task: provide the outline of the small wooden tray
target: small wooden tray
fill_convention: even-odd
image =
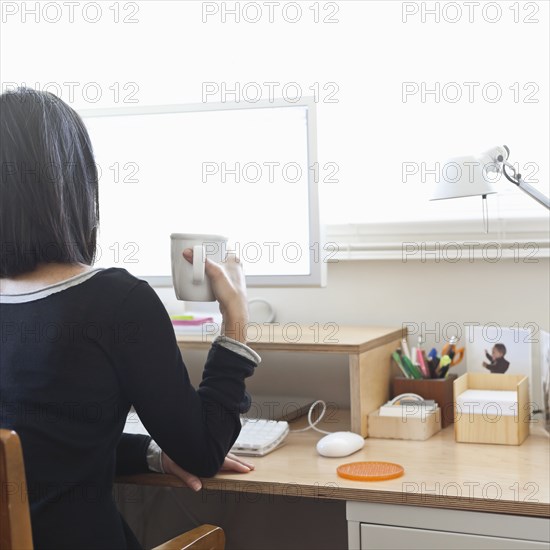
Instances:
[[[378,410],[368,415],[368,437],[375,438],[417,440],[425,440],[441,430],[441,418],[440,409],[436,410],[435,414],[429,415],[423,419],[419,418],[404,418],[398,417],[380,416]]]

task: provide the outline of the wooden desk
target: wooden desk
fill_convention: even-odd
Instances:
[[[213,478],[203,480],[205,490],[216,490],[329,499],[475,511],[545,518],[550,517],[550,480],[549,439],[543,430],[538,430],[519,446],[490,445],[455,443],[452,425],[425,441],[367,439],[364,449],[347,458],[323,458],[316,453],[315,444],[323,435],[313,431],[290,434],[284,446],[264,457],[251,459],[256,465],[255,470],[245,475],[222,473]],[[363,460],[379,460],[399,463],[405,468],[405,475],[398,479],[370,483],[347,480],[337,476],[336,468],[339,464]],[[172,487],[184,486],[176,477],[166,475],[147,474],[117,479],[121,482]],[[346,430],[350,420],[341,415],[332,422],[322,423],[327,431]]]
[[[339,500],[345,500],[349,550],[469,548],[547,550],[550,542],[550,482],[549,437],[539,428],[520,446],[490,445],[455,443],[453,425],[425,441],[388,440],[367,438],[364,449],[347,458],[325,458],[318,455],[314,446],[323,435],[313,431],[290,434],[282,447],[264,457],[251,459],[255,464],[255,470],[247,474],[222,473],[211,479],[203,479],[203,491],[230,491],[238,496],[252,493],[269,497],[280,494],[287,501],[296,502],[300,497]],[[362,460],[380,460],[400,463],[406,471],[403,477],[393,480],[368,483],[342,479],[336,475],[336,465]],[[162,487],[185,487],[175,476],[153,474],[117,478],[117,482]],[[321,426],[329,432],[349,429],[349,413],[342,411]],[[306,424],[303,417],[290,427],[299,428]],[[305,524],[302,529],[319,529],[316,524]]]
[[[300,325],[295,323],[279,324],[263,324],[251,323],[248,332],[249,340],[248,345],[259,353],[263,351],[321,353],[334,353],[348,355],[350,384],[351,430],[367,437],[367,414],[377,409],[389,399],[389,391],[391,371],[391,354],[400,345],[400,341],[406,334],[406,329],[368,326],[342,326],[335,323]],[[177,336],[180,349],[208,348],[214,336],[208,336],[208,327],[205,327],[205,335]]]

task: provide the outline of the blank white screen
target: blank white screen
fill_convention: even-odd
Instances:
[[[286,106],[280,107],[158,114],[138,114],[84,118],[91,138],[100,175],[100,203],[99,266],[114,266],[122,264],[138,276],[170,276],[170,233],[205,233],[222,234],[229,238],[228,249],[236,249],[243,261],[246,275],[306,275],[310,273],[309,192],[307,106]]]

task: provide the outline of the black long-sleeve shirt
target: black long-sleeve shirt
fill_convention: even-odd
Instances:
[[[118,473],[133,473],[147,470],[145,452],[149,437],[121,435],[129,408],[133,405],[147,430],[166,453],[184,469],[201,476],[212,476],[217,472],[240,430],[239,413],[248,408],[244,380],[254,372],[254,362],[215,343],[209,352],[201,383],[197,391],[191,386],[167,312],[152,288],[122,269],[106,269],[84,278],[48,291],[15,296],[2,296],[0,303],[0,427],[16,430],[21,438],[25,464],[35,548],[44,548],[127,548],[136,544],[116,509],[112,494],[115,463]]]

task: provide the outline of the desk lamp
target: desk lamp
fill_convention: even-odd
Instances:
[[[507,179],[548,209],[550,209],[550,200],[542,193],[524,181],[521,175],[508,160],[511,150],[506,146],[498,146],[476,157],[472,156],[458,157],[450,160],[443,166],[440,179],[431,200],[438,200],[481,195],[483,200],[483,210],[486,232],[488,231],[487,203],[486,198],[488,194],[497,193],[492,186],[503,174]]]

